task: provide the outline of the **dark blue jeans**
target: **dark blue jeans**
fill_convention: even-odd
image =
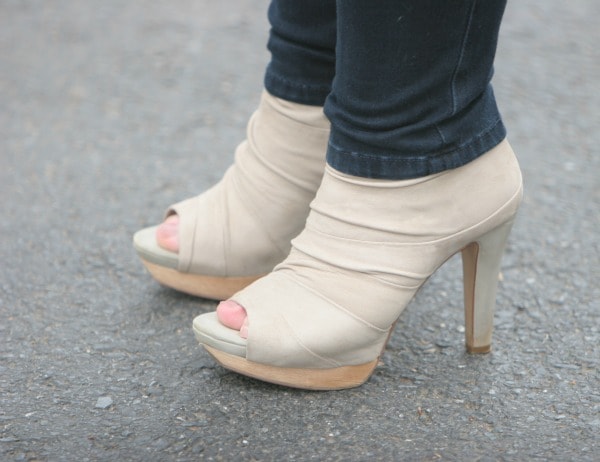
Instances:
[[[424,176],[464,165],[497,145],[506,135],[490,83],[500,24],[507,0],[272,0],[269,10],[271,29],[268,45],[272,58],[265,74],[265,87],[271,94],[290,101],[311,105],[323,105],[332,126],[326,161],[337,170],[356,176],[386,179],[406,179]]]

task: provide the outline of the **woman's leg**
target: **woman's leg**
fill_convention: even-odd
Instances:
[[[298,2],[293,0],[274,0],[270,6],[269,17],[272,26],[268,44],[272,58],[265,75],[265,91],[258,109],[248,124],[247,139],[236,151],[236,161],[219,184],[208,193],[172,206],[166,220],[157,227],[146,229],[136,235],[135,242],[145,264],[156,278],[164,284],[186,292],[211,298],[227,297],[254,278],[267,273],[288,254],[291,239],[301,231],[323,173],[330,124],[321,109],[330,90],[334,72],[335,28],[335,2],[319,0]]]
[[[271,59],[265,71],[264,82],[266,91],[271,95],[286,101],[305,105],[322,107],[330,91],[335,69],[336,18],[335,0],[311,0],[300,2],[292,0],[273,0],[269,7],[268,16],[271,27],[267,47],[271,53]],[[157,240],[162,247],[175,252],[179,251],[178,220],[177,215],[170,215],[157,230]]]
[[[339,0],[337,6],[336,75],[324,108],[332,124],[327,156],[328,166],[303,232],[294,241],[290,256],[269,275],[218,306],[218,320],[248,338],[248,343],[232,341],[229,353],[243,352],[245,359],[268,366],[262,379],[283,369],[294,370],[293,375],[278,375],[279,383],[291,384],[298,369],[335,369],[343,366],[373,364],[397,316],[428,277],[453,254],[463,250],[467,310],[486,313],[480,323],[468,319],[470,351],[484,351],[488,346],[500,253],[521,197],[520,170],[508,143],[490,84],[499,27],[505,4],[505,0],[448,0],[380,1],[376,7],[368,0]],[[194,325],[200,340],[211,346],[205,334],[213,328],[211,316],[198,317]],[[245,362],[231,367],[245,373]]]
[[[272,0],[269,8],[268,15],[271,26],[267,47],[271,53],[271,60],[267,67],[264,81],[266,90],[273,95],[286,100],[307,105],[323,106],[326,98],[330,91],[335,72],[336,20],[336,11],[335,0]]]
[[[333,124],[327,156],[329,165],[345,173],[362,177],[396,179],[415,178],[462,166],[495,146],[505,137],[505,130],[498,111],[490,83],[499,29],[506,0],[447,0],[383,1],[374,5],[366,0],[345,0],[338,2],[338,26],[337,69],[332,91],[325,105],[325,112]]]
[[[338,0],[337,5],[337,29],[336,72],[331,92],[325,102],[325,112],[332,123],[326,162],[339,172],[366,178],[383,179],[406,179],[422,177],[464,165],[498,145],[506,136],[490,82],[501,20],[507,0],[417,0],[406,2],[391,0],[378,2],[376,7],[367,0]],[[239,330],[246,319],[244,310],[231,302],[219,306],[219,317],[225,325]]]

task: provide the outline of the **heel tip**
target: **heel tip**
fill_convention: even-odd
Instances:
[[[490,352],[491,350],[491,345],[487,345],[485,346],[481,346],[477,347],[471,346],[467,346],[467,352],[470,354],[486,354]]]

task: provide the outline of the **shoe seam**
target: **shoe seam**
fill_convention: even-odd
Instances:
[[[313,232],[336,239],[351,242],[364,243],[376,245],[381,245],[397,247],[410,246],[424,246],[441,243],[447,240],[455,238],[470,231],[475,228],[480,226],[491,220],[502,212],[518,197],[522,190],[522,185],[521,185],[514,194],[492,214],[480,221],[472,225],[467,228],[453,234],[436,239],[422,242],[401,243],[386,241],[376,241],[360,239],[355,239],[337,236],[317,229],[311,228],[310,231]],[[388,232],[393,233],[393,231]]]
[[[237,184],[237,180],[233,182],[236,192],[239,199],[244,205],[247,209],[251,211],[250,218],[258,229],[260,229],[277,250],[282,253],[286,255],[286,250],[282,249],[280,245],[276,242],[275,238],[271,235],[263,225],[261,221],[257,219],[258,215],[259,215],[258,210],[250,201],[248,201],[242,193]]]
[[[340,311],[341,311],[354,319],[360,323],[378,332],[382,333],[387,332],[389,328],[385,329],[377,326],[359,317],[355,314],[349,311],[334,301],[301,282],[296,279],[292,278],[283,272],[282,276],[286,278],[290,281],[300,286],[314,295],[321,299],[325,301]]]
[[[330,358],[324,357],[320,355],[313,351],[304,344],[297,335],[292,325],[283,317],[280,318],[285,322],[289,329],[294,339],[300,347],[313,356],[325,362],[337,367],[339,367],[342,365],[340,363]]]

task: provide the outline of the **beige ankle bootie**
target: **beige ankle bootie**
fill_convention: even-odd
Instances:
[[[179,253],[173,253],[159,247],[156,242],[156,226],[138,231],[134,237],[134,245],[144,264],[155,278],[162,284],[193,295],[217,299],[227,298],[253,281],[269,272],[288,255],[291,246],[290,242],[302,229],[309,211],[309,205],[319,186],[325,166],[325,155],[329,132],[329,123],[320,107],[291,103],[264,92],[259,107],[250,120],[247,129],[247,140],[240,144],[236,150],[235,161],[218,184],[203,194],[171,206],[166,216],[176,213],[179,217]]]
[[[437,268],[457,252],[462,252],[464,267],[466,328],[467,349],[472,352],[488,352],[490,347],[495,296],[501,257],[510,228],[522,196],[522,181],[519,166],[507,141],[465,166],[422,178],[400,181],[372,180],[345,175],[328,166],[303,232],[294,240],[290,256],[266,276],[230,298],[248,310],[248,340],[240,337],[238,332],[221,325],[213,312],[194,319],[194,330],[198,339],[222,366],[246,375],[287,386],[311,389],[336,389],[356,386],[367,380],[376,365],[394,324],[417,290]]]

